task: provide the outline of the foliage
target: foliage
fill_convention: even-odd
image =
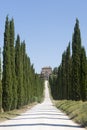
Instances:
[[[3,89],[2,94],[2,106],[5,111],[8,110],[8,112],[11,108],[12,102],[12,88],[11,73],[11,65],[10,58],[11,60],[10,55],[10,43],[9,45],[10,41],[10,35],[9,30],[10,32],[10,26],[8,17],[7,15],[5,25],[4,40],[3,56],[3,72],[2,87],[2,91]]]
[[[76,100],[83,100],[83,101],[87,100],[87,62],[85,49],[81,44],[81,36],[80,32],[79,23],[78,19],[76,19],[76,25],[75,23],[74,31],[72,39],[72,54],[71,56],[70,47],[70,43],[62,55],[62,58],[61,63],[58,68],[58,70],[56,74],[56,79],[54,79],[54,75],[53,75],[55,71],[53,71],[53,73],[49,80],[51,88],[51,92],[54,99],[59,99]]]
[[[21,42],[20,37],[18,34],[17,37],[16,42],[14,41],[15,37],[14,24],[14,20],[9,20],[7,15],[5,25],[4,39],[3,56],[3,71],[2,88],[2,92],[0,93],[2,96],[1,103],[2,101],[2,106],[4,110],[5,111],[9,111],[18,108],[18,109],[25,105],[30,104],[28,103],[37,102],[35,101],[41,102],[43,95],[43,80],[41,80],[38,74],[36,74],[33,66],[30,61],[30,59],[28,55],[27,57],[26,50],[26,46],[25,41]],[[1,79],[0,81],[1,83]],[[1,85],[0,87],[1,89]]]
[[[10,22],[10,32],[9,30],[10,34],[10,44],[9,42],[10,46],[10,55],[11,69],[11,79],[12,93],[12,102],[11,109],[15,109],[17,105],[17,87],[16,80],[15,67],[15,52],[14,41],[15,33],[14,26],[14,22],[13,18]]]
[[[80,66],[81,68],[81,63],[80,59],[81,55],[81,39],[79,26],[79,22],[76,18],[76,23],[74,28],[74,32],[72,40],[72,99],[79,100],[81,99],[80,86],[81,88],[80,82],[80,78],[81,70]]]
[[[2,108],[2,87],[1,76],[1,72],[2,74],[1,69],[1,47],[0,50],[0,112]]]
[[[87,67],[86,54],[84,47],[82,47],[81,50],[81,80],[80,78],[81,86],[81,97],[83,101],[87,100]]]
[[[70,115],[68,116],[76,122],[82,125],[83,126],[87,127],[87,102],[77,101],[68,100],[64,100],[62,101],[58,101],[54,102],[57,108],[58,108],[63,111],[68,115]]]

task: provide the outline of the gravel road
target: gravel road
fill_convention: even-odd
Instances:
[[[44,102],[35,106],[29,110],[25,113],[24,113],[17,117],[10,120],[6,121],[2,123],[0,123],[0,130],[84,130],[86,129],[82,128],[78,125],[74,123],[63,113],[54,106],[53,105],[50,99],[49,94],[48,85],[48,81],[45,81],[45,97]]]

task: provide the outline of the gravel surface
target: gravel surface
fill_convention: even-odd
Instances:
[[[24,113],[17,117],[10,120],[6,121],[2,123],[0,123],[0,130],[84,130],[86,129],[82,128],[78,125],[74,123],[63,113],[54,106],[53,105],[50,99],[49,94],[48,85],[48,81],[45,81],[45,97],[44,102],[35,106],[29,110],[25,113]]]

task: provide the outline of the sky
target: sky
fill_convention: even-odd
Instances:
[[[69,41],[72,42],[72,35],[74,31],[75,21],[76,23],[76,18],[78,18],[80,27],[82,42],[82,44],[85,48],[87,53],[87,5],[87,0],[0,0],[0,45],[3,50],[3,42],[4,36],[3,36],[5,25],[6,16],[9,15],[9,19],[14,18],[15,28],[15,40],[18,33],[19,34],[22,42],[24,39],[26,43],[26,50],[27,54],[30,58],[32,64],[34,64],[35,71],[40,74],[42,66],[43,67],[49,66],[53,68],[52,69],[59,66],[61,62],[62,54],[68,45]]]

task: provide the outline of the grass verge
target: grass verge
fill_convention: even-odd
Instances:
[[[54,101],[55,106],[59,109],[66,113],[70,118],[71,119],[77,123],[82,125],[82,126],[86,127],[87,130],[87,102],[77,101],[65,100],[61,100],[63,101]]]
[[[0,122],[1,122],[12,119],[13,118],[20,115],[20,114],[25,112],[30,109],[35,105],[38,103],[31,103],[31,104],[21,107],[23,108],[12,110],[12,111],[0,113]]]

